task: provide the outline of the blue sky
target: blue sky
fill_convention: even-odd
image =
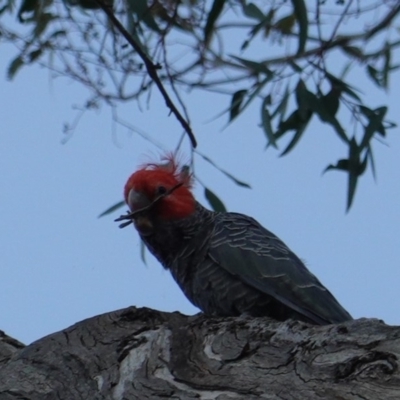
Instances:
[[[157,157],[158,150],[148,142],[120,127],[113,131],[110,111],[106,108],[85,115],[70,138],[63,144],[62,123],[73,120],[76,112],[70,106],[81,102],[86,92],[81,86],[66,79],[52,80],[46,70],[35,67],[23,68],[12,83],[5,79],[6,62],[15,54],[12,48],[3,45],[1,62],[0,101],[2,134],[0,141],[1,188],[0,205],[1,231],[0,330],[27,343],[95,315],[133,305],[192,314],[198,311],[185,298],[168,273],[147,253],[147,266],[141,262],[139,237],[133,228],[119,229],[113,219],[121,213],[98,219],[98,214],[121,198],[125,180],[148,155]],[[314,120],[304,139],[293,153],[281,159],[273,150],[264,151],[265,138],[256,125],[259,120],[258,106],[251,108],[224,131],[225,117],[210,123],[209,118],[226,107],[228,99],[215,95],[208,97],[199,93],[191,93],[186,98],[201,151],[211,157],[222,167],[252,186],[251,190],[240,188],[199,158],[196,164],[196,172],[202,181],[222,198],[229,210],[251,215],[286,242],[354,317],[377,317],[390,324],[400,324],[399,305],[400,194],[399,164],[400,144],[397,128],[389,132],[388,145],[374,143],[378,179],[375,183],[370,171],[361,179],[353,208],[349,214],[345,213],[346,175],[338,172],[322,173],[324,168],[347,153],[330,129]],[[164,102],[154,92],[150,109],[140,110],[134,103],[121,107],[120,112],[126,120],[152,135],[167,149],[173,149],[182,129],[165,108]],[[400,82],[396,75],[391,82],[391,91],[387,97],[376,90],[369,93],[369,98],[376,107],[388,103],[390,107],[389,119],[399,122],[396,95]],[[205,205],[202,186],[195,186],[196,197]],[[352,85],[363,87],[364,82],[352,75]]]

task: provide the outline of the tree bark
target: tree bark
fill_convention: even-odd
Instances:
[[[376,319],[362,319],[330,326],[313,326],[297,321],[277,322],[267,318],[210,318],[200,315],[190,317],[177,313],[166,313],[144,308],[132,307],[90,318],[62,331],[43,338],[25,347],[19,342],[0,332],[0,400],[28,399],[33,400],[61,399],[65,400],[136,399],[216,399],[220,400],[237,399],[324,399],[400,400],[400,375],[398,365],[400,353],[400,327],[391,327]]]

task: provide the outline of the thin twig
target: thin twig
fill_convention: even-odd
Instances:
[[[335,25],[332,31],[330,39],[329,38],[328,44],[334,41],[336,37],[337,32],[345,17],[352,4],[352,0],[349,0],[342,13]]]
[[[111,8],[103,2],[105,0],[95,0],[96,2],[108,17],[112,23],[116,28],[124,37],[137,53],[144,63],[147,71],[152,80],[153,80],[161,93],[168,107],[178,120],[188,135],[192,145],[194,148],[198,145],[193,132],[188,123],[178,110],[165,89],[158,75],[157,70],[162,69],[161,65],[153,63],[142,49],[136,42],[130,34],[116,17]]]
[[[400,11],[400,4],[390,10],[386,16],[376,25],[369,31],[352,35],[346,35],[338,36],[335,38],[337,30],[343,19],[346,15],[346,11],[342,13],[332,32],[331,37],[328,41],[322,41],[322,45],[311,49],[299,55],[295,54],[263,60],[259,62],[266,65],[271,65],[285,63],[289,61],[295,61],[298,59],[304,59],[315,54],[320,54],[325,51],[330,50],[336,47],[341,47],[344,45],[357,40],[368,40],[388,26],[399,13]],[[221,59],[220,61],[226,65],[235,68],[244,69],[243,66]],[[352,4],[350,0],[348,4]]]
[[[389,26],[392,21],[400,11],[400,4],[398,4],[398,5],[392,8],[385,17],[366,34],[366,40],[370,39],[375,35],[388,26]]]

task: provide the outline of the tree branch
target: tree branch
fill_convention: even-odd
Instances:
[[[283,56],[263,60],[259,62],[268,65],[281,64],[290,61],[295,61],[300,59],[304,59],[310,56],[320,54],[328,50],[350,44],[352,42],[359,40],[368,40],[384,29],[387,28],[394,19],[400,12],[400,4],[392,8],[384,18],[372,28],[366,32],[349,35],[342,35],[335,38],[334,37],[339,26],[336,27],[331,39],[326,41],[321,41],[321,45],[308,50],[300,54],[295,53]],[[221,59],[220,61],[229,66],[243,69],[243,65],[238,65]],[[346,15],[344,12],[343,17]]]
[[[400,327],[391,327],[376,319],[361,319],[336,325],[314,326],[291,320],[282,323],[266,318],[210,318],[200,315],[190,317],[177,313],[166,313],[144,308],[129,308],[90,318],[60,332],[48,336],[24,348],[20,346],[12,349],[13,355],[0,366],[0,396],[2,400],[42,400],[63,399],[74,400],[91,399],[100,400],[145,399],[160,400],[168,398],[185,399],[237,399],[256,400],[262,398],[285,400],[323,399],[328,400],[378,399],[395,400],[400,398]]]
[[[174,104],[162,83],[156,71],[162,68],[159,64],[154,64],[140,46],[116,17],[109,5],[105,4],[104,0],[95,0],[96,2],[108,17],[112,23],[137,53],[144,63],[148,74],[154,82],[159,90],[165,101],[167,106],[181,124],[183,128],[188,135],[193,148],[196,148],[197,142],[194,134],[190,126]]]
[[[372,29],[368,31],[365,37],[367,40],[370,39],[382,30],[388,27],[390,24],[400,11],[400,4],[397,4],[396,6],[392,8],[384,18],[376,25]]]

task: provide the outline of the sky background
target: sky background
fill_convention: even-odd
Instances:
[[[121,230],[113,220],[126,210],[121,208],[116,214],[98,219],[100,213],[121,199],[124,183],[140,163],[152,157],[157,160],[160,153],[151,143],[121,127],[113,128],[110,110],[106,108],[86,114],[66,142],[62,129],[63,122],[72,122],[76,113],[71,106],[83,101],[87,92],[80,85],[67,79],[52,80],[47,71],[38,67],[28,67],[21,70],[12,82],[6,80],[5,73],[9,61],[16,54],[14,48],[2,46],[0,64],[0,103],[1,127],[0,150],[0,248],[0,329],[26,344],[87,318],[131,305],[192,314],[198,311],[186,299],[170,276],[148,252],[146,266],[141,262],[139,237],[132,227]],[[196,163],[196,175],[222,199],[229,210],[248,214],[277,235],[290,247],[354,317],[377,317],[394,326],[400,324],[399,302],[400,200],[400,142],[397,128],[389,131],[387,145],[375,143],[377,183],[369,170],[360,180],[353,208],[347,215],[345,211],[347,177],[341,172],[330,172],[322,176],[324,168],[346,154],[346,149],[331,130],[314,119],[304,138],[294,151],[282,159],[271,149],[265,151],[265,137],[257,125],[259,118],[258,106],[252,107],[225,130],[226,116],[209,123],[209,119],[227,106],[228,98],[194,92],[186,97],[200,149],[223,168],[252,186],[252,190],[240,188],[198,157]],[[154,90],[150,109],[141,110],[133,103],[121,107],[120,112],[129,122],[155,137],[168,150],[173,149],[182,130]],[[399,122],[398,101],[399,76],[394,74],[387,97],[377,90],[368,91],[368,98],[374,106],[389,105],[389,119]],[[354,74],[349,81],[355,86],[362,87],[366,83]],[[203,189],[199,183],[194,190],[196,196],[204,205]]]

